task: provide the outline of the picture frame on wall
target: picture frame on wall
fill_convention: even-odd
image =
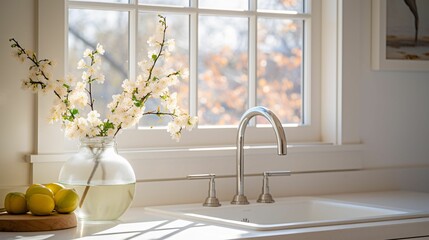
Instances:
[[[372,69],[377,70],[406,71],[429,71],[429,0],[372,0],[372,47],[371,51],[372,57]]]

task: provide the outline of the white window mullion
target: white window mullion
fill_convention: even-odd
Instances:
[[[257,105],[257,93],[256,95],[257,89],[257,66],[256,68],[257,60],[257,14],[251,14],[249,18],[248,35],[248,56],[249,54],[248,61],[248,70],[249,68],[248,82],[249,86],[248,87],[248,109]],[[257,0],[249,0],[249,12],[256,13],[257,9]],[[250,123],[253,126],[257,125],[255,119],[252,119]]]
[[[189,40],[190,38],[189,47],[189,51],[190,56],[189,57],[190,61],[189,66],[190,64],[189,75],[189,106],[190,116],[197,116],[198,114],[198,55],[198,15],[199,17],[198,11],[193,11],[195,12],[190,13],[189,28],[189,35],[190,33]],[[191,8],[198,9],[198,0],[191,0]]]
[[[107,10],[127,11],[133,7],[129,4],[125,3],[111,3],[95,2],[75,1],[67,1],[70,8],[79,9],[88,9]]]
[[[138,17],[138,13],[136,9],[129,11],[129,78],[131,79],[135,79],[137,75],[137,48],[138,50],[137,42],[137,38],[138,20],[137,22]]]
[[[304,23],[304,27],[303,50],[303,55],[304,57],[302,71],[301,69],[303,79],[303,83],[301,89],[302,94],[303,92],[303,103],[301,107],[302,115],[302,124],[307,125],[311,125],[311,93],[310,95],[311,87],[311,63],[310,59],[311,47],[310,37],[311,31],[310,32],[311,26],[311,20],[305,18]]]
[[[138,4],[136,0],[133,4],[134,5],[134,9],[130,10],[129,13],[129,67],[129,79],[136,79],[137,75],[137,53],[138,45],[137,47],[138,29]],[[138,130],[138,125],[137,125],[133,127]]]
[[[255,37],[257,33],[256,24],[257,26],[257,20],[256,16],[254,16],[249,18],[249,37],[250,35],[249,42],[249,48],[248,52],[249,56],[248,64],[249,74],[248,79],[249,83],[249,104],[248,108],[255,106],[256,106],[257,102],[256,100],[256,96],[257,72],[256,74],[257,68],[256,66],[257,60],[256,61],[257,56],[257,52],[256,54],[257,46],[257,41]]]

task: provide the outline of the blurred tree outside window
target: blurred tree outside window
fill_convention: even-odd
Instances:
[[[167,17],[168,37],[175,39],[176,49],[168,60],[161,63],[177,69],[189,69],[190,77],[181,82],[174,90],[178,92],[180,105],[199,117],[199,127],[212,127],[235,126],[239,123],[240,117],[250,106],[261,105],[271,109],[279,117],[283,124],[304,125],[304,67],[304,44],[306,23],[310,15],[306,10],[307,0],[191,0],[73,0],[68,0],[68,71],[79,77],[79,73],[76,67],[83,51],[87,48],[94,48],[100,42],[107,52],[103,57],[103,69],[107,82],[96,90],[97,97],[104,99],[96,104],[107,105],[112,95],[120,92],[121,84],[124,79],[137,75],[137,62],[146,57],[146,41],[154,32],[157,21],[157,13]],[[163,127],[166,123],[161,119],[152,116],[142,119],[140,127]],[[266,124],[263,120],[258,118],[257,124]],[[149,102],[147,108],[157,104]]]

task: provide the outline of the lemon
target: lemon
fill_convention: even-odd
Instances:
[[[27,190],[25,195],[28,202],[32,195],[35,194],[42,194],[47,195],[52,198],[54,197],[53,193],[50,189],[45,186],[41,184],[32,184]]]
[[[24,214],[28,211],[27,208],[27,204],[26,200],[25,195],[24,193],[16,192],[11,192],[6,195],[4,202],[5,207],[6,211],[10,214]]]
[[[40,215],[42,216],[51,214],[55,207],[55,203],[53,198],[48,195],[44,194],[34,193],[36,194],[31,195],[27,203],[29,209],[33,215]]]
[[[55,210],[59,213],[68,213],[72,212],[77,208],[79,201],[79,197],[75,190],[73,189],[66,188],[60,190],[56,193],[54,197],[55,203]]]
[[[62,184],[54,182],[55,183],[42,184],[45,186],[50,189],[53,192],[53,196],[54,195],[60,190],[65,188]]]

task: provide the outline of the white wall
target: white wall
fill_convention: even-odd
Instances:
[[[370,62],[371,40],[371,0],[343,0],[344,19],[342,29],[343,33],[342,72],[342,113],[343,143],[363,142],[364,171],[329,174],[299,175],[288,178],[287,182],[279,178],[272,181],[273,189],[284,187],[282,195],[301,194],[320,194],[332,192],[374,190],[385,188],[399,188],[429,191],[429,186],[424,182],[429,182],[429,106],[429,72],[394,72],[372,71]],[[36,45],[36,0],[1,0],[0,5],[0,58],[1,64],[0,113],[0,196],[2,201],[1,190],[19,187],[30,183],[30,164],[25,162],[24,155],[35,152],[36,100],[33,95],[20,89],[20,79],[25,78],[26,68],[11,58],[8,38],[15,37],[27,47],[34,49]],[[199,181],[187,182],[181,181],[177,183],[177,189],[184,189],[183,196],[194,193],[196,188],[205,189],[207,183]],[[160,182],[140,185],[138,189],[143,191],[155,191],[155,189],[172,187],[170,182]],[[232,179],[219,179],[218,184],[220,189],[225,188],[232,183]],[[249,179],[247,185],[256,184],[253,196],[259,191],[259,180]],[[198,190],[198,199],[203,198],[206,192]],[[221,193],[221,198],[229,198],[230,193]],[[161,191],[152,198],[163,197]],[[157,199],[143,199],[148,203]]]
[[[35,1],[23,0],[8,0],[0,2],[0,80],[0,170],[0,189],[10,185],[15,186],[27,185],[30,181],[30,164],[25,161],[25,156],[33,152],[34,147],[35,117],[35,95],[20,89],[20,80],[25,78],[27,70],[25,66],[20,64],[12,57],[12,53],[8,39],[14,37],[30,48],[35,49],[36,25],[36,17]]]
[[[397,186],[401,188],[429,191],[429,172],[428,168],[429,164],[429,70],[425,72],[387,71],[372,71],[371,66],[371,0],[360,1],[344,0],[343,45],[343,114],[345,131],[354,131],[357,123],[360,138],[364,146],[364,166],[368,169],[388,169],[397,168],[405,170],[393,174],[397,174]],[[409,172],[404,169],[419,167],[419,170]]]
[[[344,36],[344,75],[344,102],[348,101],[348,96],[358,95],[359,99],[358,103],[352,102],[344,105],[353,117],[359,119],[360,138],[365,145],[365,166],[370,167],[391,167],[421,165],[429,165],[429,70],[425,72],[375,71],[371,70],[371,11],[371,0],[360,1],[346,0],[344,5],[346,9],[345,27],[345,34],[350,36]]]

